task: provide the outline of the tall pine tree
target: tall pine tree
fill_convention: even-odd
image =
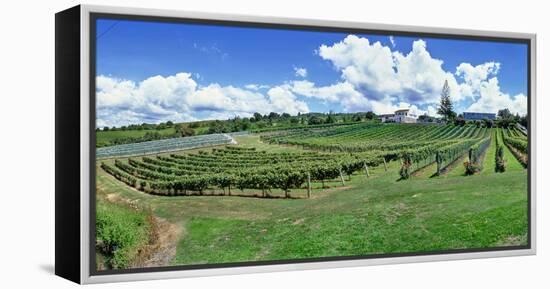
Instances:
[[[452,102],[450,98],[450,88],[446,79],[442,89],[441,96],[440,104],[438,110],[438,114],[441,115],[446,122],[452,122],[456,114],[453,110],[453,106]]]

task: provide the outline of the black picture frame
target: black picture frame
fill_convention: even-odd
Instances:
[[[368,260],[403,257],[412,257],[494,252],[521,251],[525,254],[534,253],[535,249],[533,242],[534,229],[533,216],[533,165],[534,157],[533,126],[534,86],[534,59],[535,35],[511,36],[472,35],[471,31],[453,31],[447,34],[440,31],[430,32],[419,28],[419,32],[399,28],[395,29],[337,27],[333,25],[277,23],[268,19],[264,22],[232,20],[211,18],[163,16],[157,11],[150,13],[121,13],[117,11],[109,12],[109,7],[103,7],[98,11],[92,6],[79,5],[55,14],[56,37],[55,41],[56,107],[55,117],[56,127],[56,178],[55,213],[56,259],[55,274],[77,283],[87,283],[89,277],[99,276],[126,275],[132,280],[132,275],[143,273],[155,273],[173,271],[191,271],[239,267],[254,267],[270,265],[284,265],[316,263],[329,263],[341,261]],[[95,148],[95,62],[95,24],[97,19],[109,19],[132,20],[177,23],[196,23],[214,25],[280,29],[356,33],[377,35],[416,36],[435,38],[490,41],[527,44],[528,98],[528,114],[530,118],[528,129],[528,141],[533,153],[529,153],[528,170],[528,238],[526,246],[508,246],[489,248],[476,248],[407,253],[309,258],[300,259],[227,263],[110,270],[97,271],[95,261],[95,207],[95,169],[96,165]],[[81,123],[82,111],[81,95],[83,91],[81,80],[84,69],[81,65],[83,59],[89,62],[87,74],[88,89],[87,93],[89,121],[88,132],[82,131]],[[82,204],[83,199],[87,199],[89,216],[87,226],[89,230],[88,239],[83,241]],[[81,162],[83,153],[88,160],[89,190],[82,189],[82,167],[87,165]],[[81,55],[83,32],[89,36],[88,55]],[[81,152],[83,133],[88,133],[88,152]],[[89,252],[83,252],[82,242],[89,242]],[[88,267],[88,272],[83,274],[83,267]],[[82,27],[82,19],[89,22]],[[88,264],[82,255],[87,254]]]

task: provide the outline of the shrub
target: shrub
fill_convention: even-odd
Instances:
[[[495,171],[498,172],[505,172],[506,168],[505,167],[506,163],[504,157],[504,153],[503,146],[501,145],[499,145],[497,149],[496,155],[495,158],[496,162]]]
[[[144,191],[146,187],[147,184],[146,181],[141,180],[139,184],[140,184],[139,190]]]
[[[411,160],[410,155],[406,154],[403,155],[403,160],[401,168],[399,173],[402,179],[408,179],[410,176],[410,169],[412,164]]]
[[[126,268],[129,266],[132,259],[137,253],[138,247],[148,241],[147,235],[149,231],[150,225],[147,221],[147,213],[142,211],[112,204],[98,203],[96,214],[96,239],[101,245],[99,249],[107,256],[109,265],[114,269]]]
[[[472,175],[480,172],[481,170],[480,164],[479,166],[478,164],[472,162],[466,161],[465,163],[464,161],[465,173],[467,175]]]

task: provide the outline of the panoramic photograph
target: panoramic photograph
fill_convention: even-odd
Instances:
[[[191,22],[171,22],[101,18],[95,24],[95,153],[95,267],[97,271],[178,266],[216,266],[231,264],[333,260],[337,258],[373,257],[513,249],[528,246],[529,74],[528,44],[499,39],[481,39],[379,32],[368,34],[313,30],[295,27],[259,27]]]

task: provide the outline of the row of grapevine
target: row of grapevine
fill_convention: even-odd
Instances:
[[[519,151],[520,152],[526,154],[528,154],[528,142],[525,140],[518,138],[514,138],[506,136],[504,136],[503,139],[505,143],[513,147]]]
[[[492,138],[488,137],[475,144],[469,149],[468,154],[468,161],[464,163],[465,169],[465,174],[470,175],[477,173],[481,171],[483,167],[483,162],[481,159],[484,153],[491,144]]]
[[[133,176],[114,167],[108,165],[102,162],[101,167],[101,168],[114,177],[120,181],[124,182],[125,183],[130,186],[134,187],[137,183],[137,179]]]
[[[360,170],[367,169],[367,165],[377,165],[385,160],[376,155],[366,154],[351,155],[337,154],[330,156],[317,153],[306,152],[302,157],[299,153],[280,153],[283,156],[293,155],[303,160],[299,162],[292,159],[281,158],[279,162],[263,163],[254,162],[248,163],[245,158],[256,160],[260,157],[275,159],[279,153],[263,153],[252,149],[236,149],[229,146],[226,150],[242,154],[240,167],[223,165],[225,155],[219,150],[215,153],[202,152],[197,154],[161,156],[155,158],[143,157],[139,160],[131,157],[127,162],[118,159],[114,161],[114,167],[102,162],[101,168],[118,179],[147,193],[159,195],[173,195],[202,194],[207,189],[220,189],[231,194],[231,188],[261,190],[263,196],[273,189],[280,189],[284,191],[287,198],[291,189],[301,188],[306,182],[317,181],[323,182],[340,177],[344,183],[343,174],[350,175]],[[205,156],[205,161],[201,162],[199,157]]]
[[[463,141],[455,141],[443,146],[431,146],[410,150],[403,151],[401,155],[402,162],[402,166],[399,172],[401,178],[405,179],[409,178],[412,173],[436,162],[436,175],[442,174],[447,167],[452,163],[469,151],[470,148],[480,141],[476,139],[467,139]],[[487,138],[482,140],[483,144],[487,142]]]
[[[413,124],[377,125],[369,124],[371,125],[364,124],[339,128],[328,128],[324,130],[310,131],[305,130],[299,131],[289,131],[260,136],[262,141],[269,144],[292,145],[303,149],[328,152],[337,152],[356,153],[376,150],[381,151],[402,151],[426,146],[427,147],[431,146],[440,141],[446,141],[472,139],[482,139],[487,132],[487,128],[480,128],[473,126],[452,126]]]
[[[502,129],[502,138],[505,145],[509,148],[512,153],[521,164],[525,167],[527,167],[528,159],[528,152],[529,148],[527,139],[523,135],[519,136],[517,135],[511,136],[508,130]]]
[[[476,140],[466,140],[468,141],[459,142],[453,145],[448,146],[438,150],[436,153],[436,160],[437,166],[436,173],[437,175],[442,174],[447,167],[452,163],[462,156],[468,151],[470,147],[476,143]]]
[[[501,142],[500,141],[500,134],[498,130],[495,133],[496,150],[495,155],[495,172],[505,172],[506,168],[506,162],[504,158],[504,148]]]

